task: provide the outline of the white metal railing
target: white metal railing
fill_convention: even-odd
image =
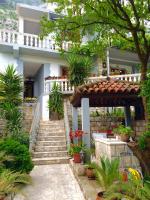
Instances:
[[[17,44],[23,46],[29,47],[38,48],[46,49],[52,51],[58,51],[59,47],[58,46],[52,37],[47,37],[42,40],[41,41],[38,35],[37,35],[26,33],[22,33],[11,31],[4,30],[0,30],[0,43],[11,44]],[[70,48],[71,44],[72,43],[67,42],[63,42],[62,47],[63,49],[67,51]]]
[[[40,112],[40,102],[37,102],[36,109],[35,107],[33,118],[31,127],[30,132],[30,143],[29,148],[32,153],[32,151],[33,149],[36,141],[38,130],[40,122],[40,117],[41,119]]]
[[[51,92],[51,90],[53,86],[54,82],[55,82],[60,86],[61,92],[66,94],[70,94],[74,92],[74,87],[72,86],[71,85],[69,81],[67,80],[69,79],[54,79],[52,80],[46,80],[45,83],[45,93],[47,93]],[[128,74],[126,75],[114,75],[109,77],[109,78],[118,80],[122,80],[132,82],[140,82],[140,79],[141,75],[139,74]],[[105,79],[108,77],[104,76],[100,76],[98,77],[90,77],[84,81],[86,82],[84,83],[90,83]]]

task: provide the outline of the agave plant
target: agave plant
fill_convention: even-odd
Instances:
[[[107,158],[103,158],[103,156],[100,160],[100,164],[98,166],[96,163],[95,167],[95,171],[97,179],[97,180],[101,186],[106,191],[114,182],[118,180],[120,176],[119,175],[119,159],[110,160]]]
[[[8,170],[3,170],[2,174],[1,172],[0,175],[0,198],[4,198],[10,195],[13,195],[18,193],[21,192],[21,187],[22,185],[26,185],[31,184],[31,180],[30,176],[26,174],[22,174],[19,172],[15,172]]]

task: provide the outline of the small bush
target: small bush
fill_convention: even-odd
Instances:
[[[11,138],[17,141],[21,144],[27,146],[25,147],[29,148],[29,134],[25,132],[18,132],[20,133],[13,134]]]
[[[15,139],[7,139],[0,141],[0,151],[4,151],[9,155],[15,156],[13,161],[7,161],[4,163],[6,168],[9,169],[16,171],[19,171],[29,173],[33,168],[33,164],[31,158],[31,156],[28,149],[25,145],[20,144],[19,142],[14,140]]]

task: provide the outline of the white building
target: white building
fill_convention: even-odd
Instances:
[[[40,26],[40,20],[43,15],[47,16],[47,17],[55,15],[54,10],[56,5],[51,6],[52,11],[41,6],[37,7],[23,4],[18,4],[16,8],[18,16],[19,22],[19,31],[17,32],[4,30],[0,30],[0,70],[4,71],[8,64],[12,64],[17,68],[18,73],[22,74],[24,81],[24,97],[37,97],[41,104],[41,115],[43,120],[49,120],[49,112],[47,107],[47,103],[52,84],[51,83],[55,81],[59,82],[64,93],[72,93],[73,89],[70,85],[66,78],[67,74],[67,64],[65,60],[61,57],[56,44],[52,37],[48,37],[43,40],[39,40]],[[122,53],[116,49],[110,49],[109,59],[110,65],[108,65],[110,74],[112,72],[116,72],[120,74],[124,74],[128,73],[131,74],[136,72],[135,67],[139,62],[136,54],[130,53]],[[106,64],[101,62],[99,59],[95,62],[95,68],[93,71],[94,76],[98,76],[106,70]],[[124,77],[130,79],[139,77],[139,75],[119,75],[120,78]],[[69,47],[69,43],[64,42],[63,47],[66,51]],[[90,82],[97,79],[100,77],[94,77],[89,79]],[[55,79],[51,77],[55,77]],[[50,77],[47,79],[45,78]]]

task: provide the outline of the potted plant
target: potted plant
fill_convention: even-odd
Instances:
[[[131,135],[132,135],[133,131],[130,126],[129,128],[128,125],[126,128],[125,126],[121,124],[121,126],[120,124],[117,128],[113,129],[113,133],[114,133],[120,136],[121,140],[124,142],[128,142]]]
[[[107,158],[101,158],[100,160],[100,164],[96,164],[95,167],[95,172],[96,178],[101,187],[102,187],[103,191],[101,191],[101,192],[97,194],[96,200],[101,200],[103,199],[103,195],[106,190],[107,192],[107,190],[115,181],[119,180],[120,176],[119,169],[119,159],[110,160]]]
[[[85,165],[86,169],[86,176],[89,178],[87,179],[94,180],[95,178],[95,172],[94,171],[96,163],[92,162],[90,163]]]
[[[61,92],[60,86],[55,82],[54,82],[51,92],[49,96],[48,106],[50,110],[50,116],[52,120],[58,120],[62,118],[63,118],[63,96]]]
[[[81,157],[80,153],[83,149],[84,150],[85,145],[81,144],[71,144],[71,146],[69,150],[70,155],[72,155],[75,163],[81,163]]]

